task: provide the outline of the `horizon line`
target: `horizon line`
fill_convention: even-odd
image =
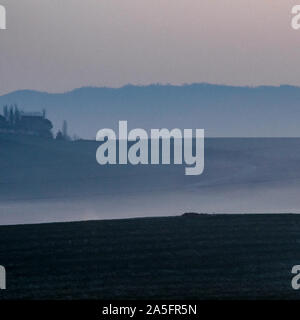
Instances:
[[[140,84],[136,84],[128,83],[121,86],[114,87],[106,86],[96,86],[90,85],[78,87],[69,90],[63,91],[53,91],[55,92],[32,89],[17,89],[4,94],[0,94],[0,97],[2,97],[16,93],[25,92],[38,93],[42,94],[55,95],[61,95],[70,93],[84,89],[103,89],[116,90],[123,89],[129,87],[143,88],[150,87],[176,87],[178,88],[194,86],[212,86],[217,87],[240,88],[254,89],[263,88],[278,88],[287,87],[300,89],[299,85],[282,84],[274,85],[235,85],[215,83],[203,82],[193,82],[189,83],[178,84],[166,83],[160,83]]]

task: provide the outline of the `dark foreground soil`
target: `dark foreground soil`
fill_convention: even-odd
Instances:
[[[262,215],[189,215],[182,217],[152,218],[106,221],[100,221],[0,227],[0,264],[6,267],[7,275],[7,290],[0,291],[0,299],[140,299],[153,298],[184,299],[188,298],[201,299],[300,299],[300,292],[293,290],[291,286],[291,270],[293,265],[300,264],[300,216],[287,214],[275,215]]]

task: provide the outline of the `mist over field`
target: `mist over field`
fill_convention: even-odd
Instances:
[[[137,217],[178,215],[188,211],[215,213],[259,213],[300,212],[300,200],[298,196],[300,184],[300,139],[235,138],[205,139],[205,168],[202,176],[185,176],[185,165],[152,165],[100,166],[96,161],[96,150],[100,143],[92,141],[80,141],[70,142],[50,140],[29,136],[0,134],[0,165],[2,169],[0,176],[0,224],[36,223],[43,222]]]
[[[298,65],[300,53],[298,25],[300,14],[294,0],[275,1],[247,0],[186,0],[182,1],[166,0],[42,0],[1,0],[2,17],[0,64],[1,76],[0,97],[0,290],[0,299],[36,299],[40,300],[85,299],[109,303],[109,299],[128,300],[150,299],[156,302],[160,299],[168,299],[177,316],[177,306],[169,299],[218,300],[299,299],[300,223],[300,82]],[[183,140],[183,165],[131,165],[134,156],[147,162],[161,147],[154,150],[136,146],[145,146],[151,129],[197,130],[198,145]],[[128,138],[128,146],[137,145],[128,152],[128,165],[100,165],[108,150],[97,153],[100,143],[113,136],[113,148]],[[188,164],[195,160],[196,169],[202,170],[202,135],[204,129],[204,170],[202,175],[185,175]],[[133,129],[143,129],[132,139],[118,127],[122,120],[127,123],[128,134]],[[101,313],[99,307],[84,309],[84,320],[89,311]],[[179,159],[178,152],[170,151],[171,163]],[[125,148],[115,157],[126,162]],[[47,312],[58,314],[56,308],[48,305]],[[174,135],[170,141],[171,150],[178,138]],[[142,310],[134,308],[140,315]]]
[[[299,114],[300,88],[288,86],[272,87],[234,87],[203,84],[181,86],[163,85],[139,86],[126,86],[118,89],[106,88],[83,88],[62,94],[53,94],[31,91],[18,91],[0,97],[0,105],[17,104],[20,109],[28,112],[46,109],[48,118],[54,125],[53,134],[61,128],[63,120],[67,120],[70,133],[93,140],[64,141],[50,140],[28,135],[0,133],[0,218],[2,224],[27,223],[154,216],[177,215],[187,211],[206,212],[210,213],[219,212],[225,213],[300,212],[299,181],[300,139],[283,137],[299,136]],[[94,141],[97,131],[102,128],[111,128],[117,131],[118,120],[128,120],[128,131],[136,127],[148,130],[155,128],[205,128],[205,137],[217,136],[221,137],[232,136],[237,138],[205,138],[205,172],[199,176],[184,176],[184,165],[150,166],[100,166],[96,161],[96,151],[99,144]]]

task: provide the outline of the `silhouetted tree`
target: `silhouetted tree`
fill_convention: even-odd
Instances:
[[[56,140],[63,141],[61,140],[65,140],[61,131],[58,131],[56,136]]]
[[[17,105],[15,105],[14,108],[14,125],[17,127],[21,119],[21,115]]]
[[[6,104],[3,108],[3,115],[6,121],[7,119],[8,121],[9,114],[8,107]]]
[[[9,118],[8,120],[10,125],[13,126],[14,124],[14,113],[13,106],[10,106],[9,110],[9,114],[8,118]]]
[[[69,139],[68,134],[67,130],[68,131],[67,121],[65,119],[63,122],[62,130],[62,134],[64,139],[67,140]]]

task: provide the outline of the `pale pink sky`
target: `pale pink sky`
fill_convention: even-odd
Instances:
[[[19,89],[33,89],[54,92],[60,92],[87,85],[117,87],[129,83],[137,84],[162,83],[178,84],[196,82],[204,82],[239,85],[284,84],[300,85],[300,70],[299,66],[300,48],[300,31],[291,30],[291,10],[298,0],[53,0],[0,0],[7,10],[8,30],[0,32],[0,94]]]

